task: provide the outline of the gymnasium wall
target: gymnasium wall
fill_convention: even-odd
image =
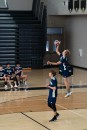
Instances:
[[[65,16],[61,16],[55,15],[56,16],[52,15],[54,16],[50,15],[52,16],[48,15],[47,20],[47,26],[50,27],[64,27],[65,22],[66,18]]]
[[[70,59],[71,64],[77,66],[85,68],[87,68],[87,17],[84,15],[79,16],[79,15],[77,16],[48,16],[48,25],[46,26],[51,27],[63,27],[65,28],[64,35],[65,35],[64,38],[65,36],[64,48],[68,48],[71,52]]]
[[[87,17],[85,16],[70,16],[66,18],[65,27],[65,38],[66,48],[70,48],[69,49],[71,52],[71,63],[76,66],[87,68]]]
[[[56,15],[55,16],[53,15],[53,16],[47,16],[47,27],[64,27],[64,24],[65,24],[65,16],[58,16]],[[58,61],[58,56],[55,56],[54,54],[53,55],[52,54],[51,55],[47,53],[46,53],[46,55],[45,55],[45,60],[44,61],[45,64],[47,62],[47,60],[49,60],[52,59],[52,61],[56,62],[55,61]],[[62,47],[65,48],[65,42],[64,42]],[[53,46],[51,47],[52,48]],[[50,59],[49,58],[50,57]],[[50,56],[49,55],[50,55]],[[54,56],[55,56],[55,57]],[[54,57],[54,58],[53,58]]]
[[[32,10],[32,4],[33,0],[7,0],[7,2],[9,10]]]
[[[68,0],[51,0],[47,0],[48,12],[47,10],[48,15],[72,15],[76,14],[74,15],[83,14],[87,14],[87,8],[84,13],[83,11],[82,13],[82,11],[80,8],[77,13],[73,8],[73,11],[70,13],[68,9]],[[66,2],[64,6],[64,1]],[[81,6],[81,4],[78,5]],[[74,3],[74,0],[73,1]]]

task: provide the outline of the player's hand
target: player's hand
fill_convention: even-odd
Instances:
[[[62,41],[58,41],[56,45],[56,47],[59,47],[61,42]]]
[[[56,48],[60,46],[61,41],[55,40],[54,45],[55,43]]]
[[[48,88],[50,88],[49,84],[47,87]]]
[[[46,84],[45,87],[48,87],[49,85],[50,84]]]
[[[51,65],[51,62],[49,61],[47,61],[47,65]]]

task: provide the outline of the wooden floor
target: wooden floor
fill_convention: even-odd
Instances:
[[[73,93],[72,94],[69,98],[64,98],[66,91],[64,88],[59,89],[59,94],[56,105],[57,107],[58,112],[60,113],[60,117],[59,118],[56,122],[52,123],[49,123],[49,121],[52,117],[53,116],[53,112],[48,108],[47,103],[48,89],[41,89],[42,87],[45,87],[45,85],[49,80],[48,75],[49,69],[45,69],[43,70],[38,70],[24,71],[26,72],[24,73],[29,75],[29,81],[28,79],[29,84],[28,88],[37,88],[35,89],[33,89],[21,91],[0,91],[0,130],[87,130],[87,89],[86,84],[87,84],[85,76],[87,77],[87,72],[83,70],[75,69],[75,73],[73,77],[70,80],[72,87],[71,89]],[[62,86],[64,85],[63,82],[62,78],[58,75],[57,76],[59,82],[57,83],[60,84]],[[82,85],[85,85],[85,87],[82,87]],[[77,87],[74,88],[75,84]],[[83,72],[84,74],[82,78],[82,76]],[[40,89],[37,89],[38,86]],[[57,71],[56,67],[55,70]]]
[[[31,112],[48,111],[50,110],[47,105],[47,95],[43,95],[45,96],[37,96],[22,98],[11,100],[4,102],[0,104],[0,114],[16,113],[25,112]],[[64,95],[60,94],[59,95],[58,99],[57,100],[57,110],[62,110],[69,109],[67,110],[78,109],[87,109],[87,92],[81,93],[83,92],[78,92],[80,93],[73,93],[72,96],[71,96],[68,98],[64,98]],[[14,93],[13,94],[14,96]]]

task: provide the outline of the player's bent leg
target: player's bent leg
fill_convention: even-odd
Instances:
[[[17,83],[18,85],[18,82],[16,76],[14,77],[12,77],[12,79],[14,82],[14,88],[18,88]]]
[[[4,76],[2,77],[0,77],[0,80],[4,81],[4,89],[7,90],[8,88],[7,83]]]
[[[50,120],[49,121],[49,122],[56,121],[58,118],[59,117],[59,113],[57,113],[57,111],[55,103],[48,103],[48,106],[53,110],[54,114],[53,118]]]
[[[4,84],[5,86],[4,87],[6,91],[8,88],[7,84],[7,80],[6,77],[3,77],[4,81]]]
[[[28,76],[27,75],[23,75],[20,77],[24,80],[25,86],[27,86],[27,82]]]
[[[65,97],[69,97],[72,93],[70,90],[70,85],[68,81],[68,78],[64,78],[64,83],[66,87],[67,91],[67,95],[66,93]]]
[[[7,82],[7,77],[5,76],[3,77],[4,81],[4,89],[7,90],[8,89]]]
[[[13,88],[13,86],[10,79],[12,77],[7,77],[7,81],[9,84],[11,88],[12,90]]]
[[[18,86],[20,86],[20,80],[21,80],[19,75],[16,75],[16,81]]]

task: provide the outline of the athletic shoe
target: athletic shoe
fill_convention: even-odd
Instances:
[[[8,86],[6,84],[4,88],[5,88],[6,91],[8,88]]]
[[[73,92],[68,93],[71,95],[72,93]]]
[[[15,84],[15,86],[13,87],[17,88],[19,87]]]
[[[55,116],[50,120],[48,121],[51,122],[58,120],[57,119],[57,117]]]
[[[66,97],[64,98],[71,96],[72,92],[67,93],[64,97]]]
[[[56,115],[57,120],[60,115],[58,112]]]
[[[27,86],[28,85],[26,81],[25,82],[25,86]]]
[[[13,87],[13,85],[11,85],[11,90]]]

